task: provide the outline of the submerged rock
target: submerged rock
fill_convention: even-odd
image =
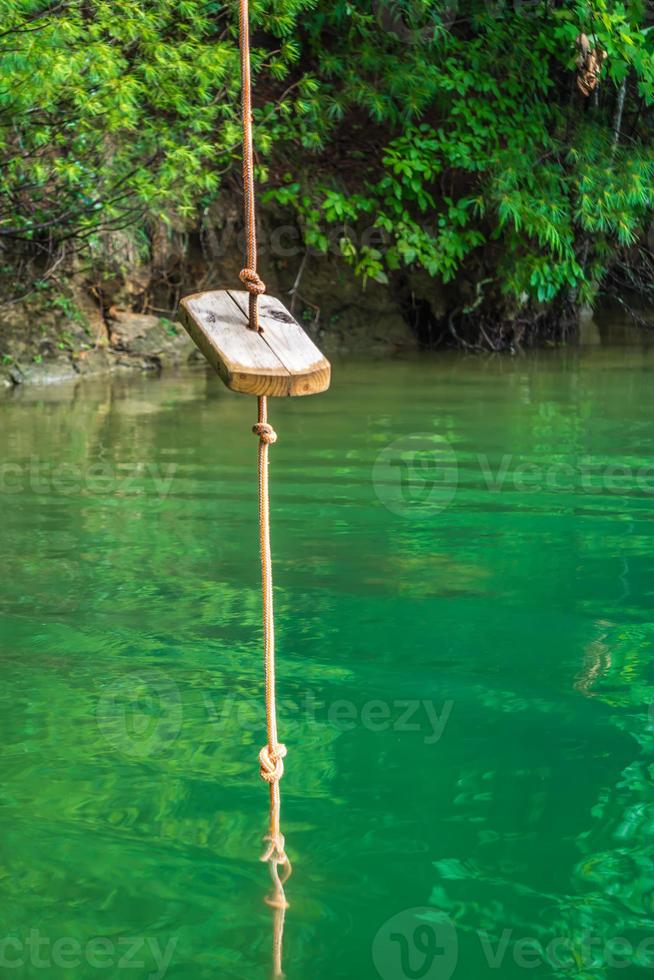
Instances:
[[[19,348],[18,356],[5,366],[4,376],[0,377],[0,386],[9,388],[17,385],[46,384],[77,381],[81,378],[110,374],[118,370],[153,371],[186,363],[195,351],[194,346],[182,328],[171,322],[152,315],[112,310],[109,326],[109,337],[101,338],[104,342],[90,348],[85,344],[76,349],[70,349],[62,354],[49,339],[38,341],[36,360],[28,360],[30,348]]]
[[[9,369],[8,376],[13,384],[47,384],[76,381],[78,376],[69,358],[62,357],[52,360],[45,360],[40,363],[14,365]]]
[[[112,348],[118,352],[146,360],[144,367],[151,366],[154,360],[160,364],[180,363],[187,360],[193,349],[192,343],[182,328],[178,325],[153,315],[112,309],[110,325],[110,343]],[[120,357],[121,363],[125,364],[125,357]]]
[[[83,376],[103,374],[109,373],[113,368],[115,359],[111,351],[104,347],[100,347],[85,351],[81,351],[74,355],[73,363],[78,374]]]

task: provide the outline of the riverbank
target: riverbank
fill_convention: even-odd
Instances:
[[[53,284],[43,283],[20,300],[0,307],[0,388],[73,383],[114,375],[131,376],[160,373],[188,365],[201,367],[203,360],[179,323],[175,322],[178,298],[194,291],[213,289],[238,281],[238,248],[230,241],[217,260],[207,264],[206,257],[187,248],[174,291],[169,284],[175,263],[174,251],[159,256],[159,266],[131,264],[128,271],[98,278],[81,274]],[[437,282],[416,276],[400,291],[395,285],[369,282],[364,286],[338,258],[311,256],[285,261],[269,254],[263,258],[262,269],[270,293],[280,296],[327,356],[373,355],[384,358],[448,346],[437,331],[446,317],[443,293]],[[526,337],[525,346],[553,347],[567,343],[584,345],[647,343],[649,311],[638,327],[632,317],[614,303],[580,313],[578,321],[555,333],[557,339]],[[521,344],[510,344],[504,352],[520,353]],[[164,264],[168,270],[163,288],[161,270]]]
[[[193,239],[180,246],[178,234],[167,235],[148,258],[140,263],[125,236],[112,243],[115,264],[101,266],[101,271],[69,272],[56,281],[34,279],[36,284],[27,294],[0,305],[0,386],[53,383],[115,373],[160,371],[186,363],[198,355],[182,327],[176,322],[179,299],[187,294],[238,284],[241,251],[235,230],[227,225],[208,256],[207,245]],[[388,285],[361,281],[343,261],[336,256],[280,255],[278,246],[263,254],[260,268],[269,292],[280,297],[326,354],[367,352],[384,355],[418,350],[425,337],[403,296]],[[415,282],[410,291],[408,305],[425,304],[431,310],[440,308],[438,286]]]

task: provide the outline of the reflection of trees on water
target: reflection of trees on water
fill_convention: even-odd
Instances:
[[[559,839],[548,825],[547,800],[560,773],[547,768],[512,772],[513,798],[523,801],[512,821],[513,839],[490,828],[500,820],[496,811],[501,797],[512,793],[501,773],[470,769],[460,775],[458,804],[468,821],[479,822],[478,843],[468,861],[442,859],[434,862],[438,878],[430,902],[447,912],[458,925],[463,945],[467,939],[478,957],[486,955],[478,932],[488,933],[487,951],[504,952],[503,977],[525,973],[516,963],[520,940],[533,939],[545,973],[535,975],[602,980],[618,975],[631,978],[654,966],[654,711],[654,686],[651,682],[651,627],[638,625],[620,626],[601,619],[586,646],[584,665],[574,683],[576,690],[606,708],[600,722],[614,731],[614,740],[603,731],[599,745],[607,745],[604,771],[612,766],[612,742],[628,758],[630,741],[636,756],[620,768],[589,804],[589,825],[569,839]],[[561,704],[541,699],[526,701],[512,692],[479,690],[479,698],[486,708],[515,714],[552,715],[558,729],[567,727],[573,719],[561,711]],[[534,881],[533,869],[543,861],[543,848],[550,848],[553,865],[561,867],[569,850],[569,879],[560,888],[542,889],[521,883],[522,872],[530,865],[529,881]],[[519,840],[525,841],[526,863],[516,858]],[[568,825],[575,820],[572,810],[562,822]],[[514,791],[522,776],[526,785]]]
[[[610,717],[609,723],[635,740],[639,748],[638,756],[621,771],[617,782],[603,790],[592,812],[593,823],[588,832],[580,837],[578,843],[584,855],[576,870],[576,877],[581,887],[604,896],[606,902],[624,914],[624,928],[643,932],[651,938],[654,934],[654,735],[652,708],[654,701],[654,685],[651,681],[651,628],[639,625],[615,626],[600,624],[607,631],[602,643],[611,652],[605,668],[598,671],[587,693],[609,706],[622,710]]]

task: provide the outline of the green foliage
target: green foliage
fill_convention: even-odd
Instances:
[[[160,317],[159,321],[161,325],[169,336],[175,336],[179,333],[177,325],[169,319],[164,317]]]
[[[238,147],[238,57],[230,9],[221,3],[192,0],[153,0],[145,5],[135,0],[45,3],[40,0],[0,0],[0,202],[0,237],[33,240],[54,232],[58,238],[89,236],[100,227],[119,227],[150,214],[192,216],[215,195],[222,171],[231,164]],[[286,37],[294,20],[307,3],[294,0],[266,21],[271,36]],[[273,57],[275,76],[283,78],[297,55],[296,44],[287,38]]]
[[[444,3],[388,4],[396,12],[392,30],[382,30],[363,5],[332,4],[308,43],[314,60],[322,69],[322,89],[313,124],[326,146],[319,169],[312,160],[310,176],[281,183],[268,196],[296,207],[309,245],[325,251],[332,240],[327,225],[341,227],[341,252],[363,276],[385,281],[387,272],[417,265],[446,283],[459,275],[490,276],[501,292],[518,300],[546,303],[573,290],[589,301],[614,253],[643,236],[653,204],[650,106],[654,100],[654,50],[642,6],[598,1],[592,4],[569,2],[554,10],[548,3],[532,2],[519,7],[474,3],[459,8],[451,30],[438,24]],[[609,57],[597,105],[574,92],[575,37],[583,29]],[[364,146],[364,164],[341,167],[330,164],[333,143],[342,133],[341,120],[350,120],[350,146]],[[628,77],[625,117],[630,119],[631,132],[614,146],[613,124],[617,87]],[[352,229],[372,226],[381,232],[372,250]],[[332,132],[325,135],[324,106],[334,119]],[[420,15],[418,37],[411,33],[410,14]],[[425,18],[435,29],[426,32]]]
[[[653,205],[652,107],[654,103],[654,47],[642,1],[580,0],[507,2],[404,0],[258,0],[252,7],[258,175],[263,197],[297,213],[307,247],[323,252],[334,246],[364,280],[383,282],[403,269],[420,268],[445,283],[461,278],[492,281],[495,293],[518,303],[546,303],[572,292],[589,300],[616,254],[642,237]],[[0,242],[23,242],[50,251],[68,241],[94,243],[101,230],[144,224],[152,217],[196,223],[226,178],[239,170],[239,73],[234,8],[216,0],[67,0],[0,0]],[[598,98],[583,99],[574,88],[575,36],[582,30],[608,55]],[[613,126],[619,88],[626,79],[626,100],[616,143]]]

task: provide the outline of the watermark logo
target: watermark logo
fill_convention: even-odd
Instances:
[[[124,755],[141,758],[163,753],[177,737],[182,727],[183,710],[179,691],[176,684],[161,671],[152,670],[132,673],[104,686],[98,702],[96,717],[102,734],[111,745]]]
[[[645,497],[654,495],[654,465],[633,465],[628,462],[613,464],[589,455],[557,460],[544,464],[539,459],[531,459],[508,453],[492,457],[481,453],[464,457],[466,486],[491,493],[514,492],[521,494],[568,494],[598,496],[628,496]],[[409,518],[442,512],[452,503],[460,487],[456,453],[446,439],[434,434],[416,433],[394,441],[381,450],[372,466],[372,481],[377,498],[394,514]]]
[[[439,4],[421,2],[421,0],[373,0],[373,10],[378,25],[384,32],[394,35],[407,45],[426,45],[434,40],[439,30],[448,29],[454,22],[458,12],[458,0],[444,0]]]
[[[377,497],[392,512],[403,517],[410,518],[423,512],[432,514],[446,509],[455,496],[458,483],[458,469],[456,456],[449,442],[437,434],[416,433],[394,440],[379,453],[374,463],[372,478]]]
[[[184,707],[182,693],[176,684],[160,670],[141,670],[126,675],[102,687],[96,710],[97,722],[104,737],[115,750],[126,756],[141,758],[170,751],[172,744],[181,733],[184,716],[194,716],[200,707],[205,713],[206,725],[216,739],[229,738],[234,731],[259,737],[266,724],[265,705],[261,699],[238,698],[232,695],[216,695],[209,680],[204,691],[196,684],[189,696],[194,699]],[[295,698],[283,698],[277,702],[280,712],[287,721],[311,728],[327,726],[339,735],[361,729],[379,736],[388,733],[420,739],[425,746],[436,746],[443,737],[456,704],[451,698],[441,702],[423,698],[372,699],[360,702],[347,698],[321,700],[311,691],[300,691]]]
[[[604,928],[563,935],[521,935],[512,928],[499,928],[493,935],[481,929],[466,929],[468,952],[473,955],[476,946],[478,962],[482,969],[496,971],[501,977],[508,967],[530,971],[545,967],[560,975],[581,975],[578,971],[603,969],[619,970],[634,966],[651,969],[654,965],[654,937],[645,935],[639,941],[612,934]],[[432,907],[407,909],[392,917],[379,930],[372,944],[372,960],[382,980],[450,980],[458,966],[458,941],[456,925],[444,913]]]
[[[443,31],[448,31],[458,22],[471,22],[473,18],[471,14],[462,11],[459,0],[441,0],[440,4],[429,0],[373,0],[373,11],[378,25],[385,33],[393,35],[406,45],[414,46],[431,44]],[[545,8],[541,0],[486,0],[478,14],[484,13],[494,19],[507,18],[514,16],[542,16]]]
[[[418,907],[402,911],[390,919],[380,928],[373,941],[372,954],[375,967],[382,980],[449,980],[456,968],[458,960],[458,942],[456,929],[452,921],[438,909],[427,907]]]

